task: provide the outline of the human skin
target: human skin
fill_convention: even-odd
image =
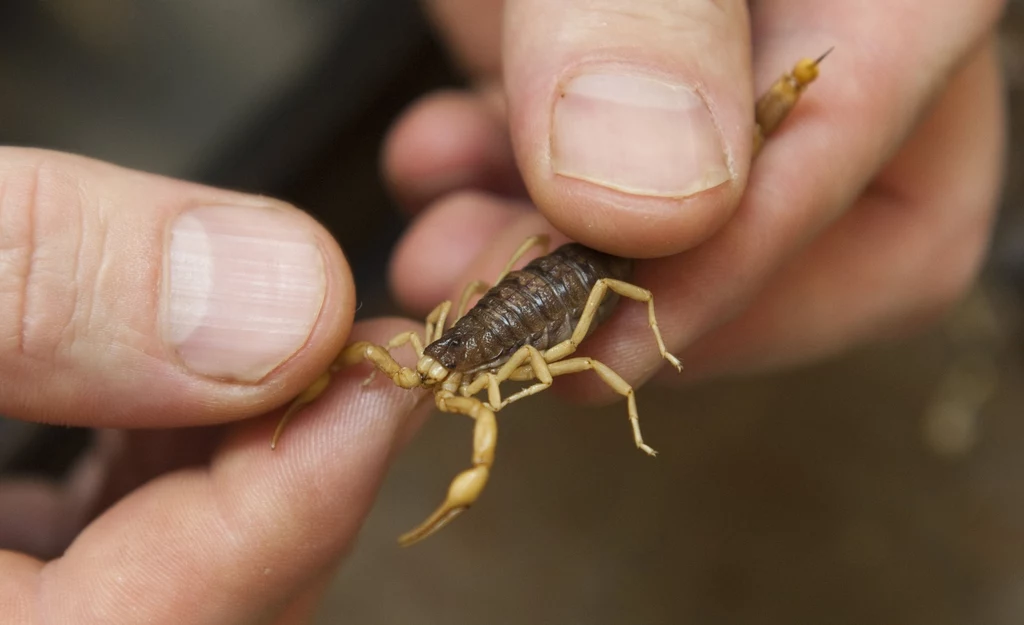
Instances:
[[[474,91],[429,95],[398,122],[388,139],[384,168],[395,194],[418,217],[395,256],[392,272],[397,294],[412,311],[423,312],[473,278],[491,278],[523,237],[542,231],[643,260],[636,281],[655,292],[662,330],[693,378],[799,363],[878,337],[897,335],[935,317],[969,285],[985,249],[1001,176],[1004,122],[991,32],[1001,3],[819,2],[800,0],[747,4],[738,2],[577,2],[438,0],[426,4],[455,55],[475,79]],[[289,429],[277,452],[267,445],[281,406],[310,383],[347,340],[378,341],[421,326],[401,319],[353,324],[354,287],[342,252],[325,230],[298,209],[275,201],[153,176],[71,155],[0,147],[0,412],[23,420],[101,428],[100,442],[62,484],[0,480],[0,580],[0,613],[11,623],[287,623],[307,621],[337,562],[351,548],[389,462],[424,419],[423,395],[381,383],[361,388],[362,370],[344,373]],[[582,61],[700,87],[714,108],[729,166],[723,182],[702,191],[643,160],[645,146],[618,145],[637,165],[575,159],[552,167],[552,103],[556,90]],[[833,47],[822,76],[750,169],[752,97],[797,60]],[[661,368],[640,306],[628,306],[587,344],[587,349],[637,386]],[[612,399],[607,390],[583,374],[558,381],[579,398]],[[615,80],[567,88],[576,115]],[[643,82],[637,90],[672,104],[680,93]],[[586,180],[594,172],[628,174],[610,186]]]

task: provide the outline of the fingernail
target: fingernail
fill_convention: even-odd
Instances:
[[[556,102],[552,126],[551,148],[554,173],[583,180],[628,193],[648,196],[685,197],[714,187],[732,178],[722,138],[704,98],[692,88],[638,75],[603,73],[589,73],[577,76],[565,85]]]
[[[269,207],[210,206],[197,208],[181,215],[172,226],[167,255],[164,295],[164,336],[188,368],[202,375],[255,383],[299,350],[306,343],[322,306],[326,290],[325,264],[313,233],[293,216]]]

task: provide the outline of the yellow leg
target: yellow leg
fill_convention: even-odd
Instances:
[[[505,378],[515,381],[527,381],[537,379],[546,380],[533,385],[518,392],[500,402],[502,408],[518,400],[538,393],[551,385],[553,377],[590,370],[594,370],[608,386],[627,399],[627,412],[632,426],[635,442],[638,448],[653,456],[656,452],[644,443],[639,424],[639,416],[636,406],[634,389],[619,375],[606,365],[591,358],[582,357],[558,361],[552,363],[536,362],[518,367]]]
[[[592,370],[613,390],[626,398],[628,415],[633,431],[634,440],[636,447],[654,457],[657,452],[644,443],[640,428],[634,390],[625,380],[609,367],[598,361],[587,357],[579,357],[548,364],[549,371],[551,376],[556,376]]]
[[[610,279],[601,279],[592,289],[581,317],[570,338],[544,352],[544,359],[549,363],[560,360],[572,354],[587,335],[602,301],[610,290],[622,296],[648,305],[648,317],[649,325],[655,337],[661,356],[681,372],[682,366],[678,358],[668,352],[661,334],[655,315],[653,294],[648,290],[622,281]]]
[[[409,331],[398,334],[394,337],[385,345],[384,349],[390,353],[394,350],[407,344],[411,344],[417,357],[422,357],[424,346],[418,335],[415,331]],[[363,386],[368,386],[375,379],[378,369],[374,368],[363,382]]]
[[[523,397],[535,394],[549,387],[552,382],[551,376],[548,372],[548,368],[542,354],[533,346],[527,345],[516,351],[497,372],[481,374],[459,391],[465,396],[475,395],[486,387],[488,391],[488,399],[487,406],[493,410],[498,411],[510,403]],[[508,399],[502,400],[500,393],[499,385],[508,379],[528,361],[530,365],[531,378],[539,381],[530,387],[519,391]]]
[[[444,301],[436,307],[433,310],[426,318],[424,339],[428,344],[438,339],[443,334],[446,319],[451,307],[451,301]]]
[[[497,423],[494,413],[478,400],[470,397],[458,397],[440,389],[435,396],[436,405],[441,411],[466,415],[475,420],[472,461],[472,467],[456,476],[450,486],[446,499],[434,513],[418,526],[400,537],[398,542],[403,546],[408,546],[424,539],[442,528],[475,502],[485,487],[494,459],[497,435]]]
[[[497,284],[509,274],[515,265],[528,251],[534,247],[540,247],[541,255],[546,254],[550,241],[550,236],[541,234],[543,235],[535,235],[530,237],[524,241],[512,256],[494,283]]]
[[[332,374],[344,368],[357,364],[363,360],[371,362],[376,368],[386,375],[398,386],[408,389],[419,387],[421,383],[420,375],[414,370],[400,365],[390,354],[386,348],[364,341],[347,346],[324,373],[309,387],[293,400],[279,422],[271,440],[271,449],[275,448],[288,422],[297,412],[317,399],[327,387]]]

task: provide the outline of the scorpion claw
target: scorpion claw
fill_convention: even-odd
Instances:
[[[480,465],[467,470],[459,474],[452,482],[446,499],[436,511],[422,523],[399,538],[400,545],[409,546],[426,538],[441,529],[470,506],[478,497],[486,484],[490,472],[486,466]]]

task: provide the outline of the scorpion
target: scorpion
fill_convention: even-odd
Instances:
[[[557,376],[593,370],[612,390],[625,397],[635,446],[652,457],[657,452],[643,441],[633,387],[608,366],[590,357],[571,357],[585,338],[609,317],[622,297],[646,304],[649,324],[661,357],[681,373],[681,361],[667,350],[656,319],[653,293],[628,282],[635,261],[591,249],[578,243],[568,243],[545,255],[550,239],[544,234],[529,237],[514,253],[492,286],[478,280],[465,287],[451,326],[446,328],[453,301],[443,301],[426,317],[423,338],[415,331],[400,333],[383,346],[363,341],[346,346],[328,368],[288,406],[274,433],[270,448],[275,448],[286,425],[296,413],[323,393],[334,373],[367,360],[374,368],[363,384],[370,384],[378,370],[403,389],[423,388],[432,391],[439,411],[464,415],[474,420],[472,466],[454,477],[444,501],[424,522],[398,538],[400,545],[411,545],[438,531],[475,502],[486,486],[494,460],[497,437],[496,412],[512,403],[547,389]],[[816,59],[803,59],[771,86],[756,102],[753,153],[756,157],[768,136],[780,125],[810,83],[818,77],[818,66],[831,49]],[[419,357],[414,369],[400,365],[390,353],[408,343]],[[505,398],[499,386],[505,381],[534,382]],[[517,271],[513,269],[523,256],[538,246],[542,254]],[[465,307],[473,296],[484,294],[468,312]],[[475,397],[486,389],[487,401]]]

